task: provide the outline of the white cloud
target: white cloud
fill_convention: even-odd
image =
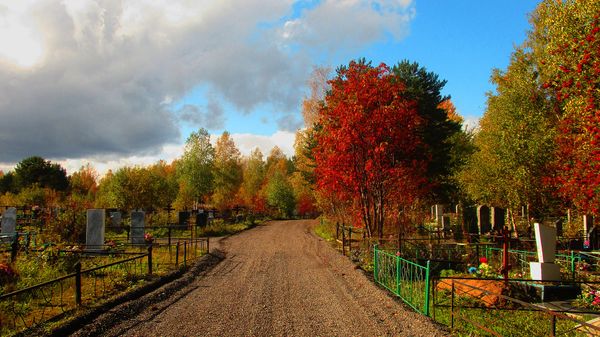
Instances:
[[[290,157],[294,155],[294,149],[295,133],[287,131],[278,131],[272,135],[268,136],[249,134],[232,134],[231,136],[241,153],[246,156],[250,154],[252,150],[258,147],[265,157],[269,154],[273,147],[278,146],[286,156]]]
[[[0,0],[0,163],[7,167],[28,156],[37,155],[74,166],[87,160],[109,167],[130,160],[137,162],[165,154],[164,150],[181,143],[180,120],[204,123],[206,127],[227,126],[221,106],[228,105],[241,112],[251,113],[258,107],[269,106],[281,113],[275,118],[283,130],[293,130],[300,125],[299,104],[314,55],[363,46],[390,35],[397,39],[405,35],[415,10],[410,0],[325,0],[302,11],[299,17],[286,20],[292,12],[293,0],[56,0],[20,1]],[[172,107],[197,86],[208,88],[207,104],[196,109],[199,116],[173,111]],[[243,146],[253,147],[249,142],[264,144],[277,140],[285,151],[291,149],[288,132],[282,138],[239,136]],[[302,48],[287,48],[295,44]]]

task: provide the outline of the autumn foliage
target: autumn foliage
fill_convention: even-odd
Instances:
[[[317,189],[322,193],[338,199],[351,201],[355,213],[369,236],[382,236],[385,221],[403,205],[409,205],[425,191],[425,180],[423,174],[428,159],[422,155],[424,146],[416,131],[422,122],[416,110],[415,103],[406,99],[403,94],[405,87],[393,74],[385,64],[376,67],[364,62],[351,62],[348,67],[338,69],[336,77],[330,81],[331,89],[326,96],[316,128],[316,146],[314,153],[316,167]]]

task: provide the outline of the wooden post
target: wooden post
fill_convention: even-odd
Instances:
[[[153,260],[152,253],[153,247],[152,249],[152,244],[149,244],[148,249],[148,275],[152,275],[153,273]]]
[[[76,273],[75,278],[75,295],[76,305],[79,306],[82,304],[82,289],[81,268],[81,264],[79,260],[75,265],[75,269]]]

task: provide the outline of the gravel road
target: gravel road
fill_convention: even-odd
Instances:
[[[210,270],[201,274],[190,284],[164,300],[149,305],[132,317],[122,316],[120,322],[114,321],[96,333],[103,336],[442,336],[448,334],[426,318],[413,312],[373,284],[364,273],[309,230],[315,221],[276,221],[235,235],[221,241],[219,249],[225,252],[225,259]]]

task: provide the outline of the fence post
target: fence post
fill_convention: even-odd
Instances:
[[[178,267],[179,257],[179,251],[180,243],[178,240],[176,247],[176,256],[175,261],[176,267]]]
[[[551,335],[549,335],[553,337],[556,336],[556,316],[554,315],[552,315],[551,324]]]
[[[206,240],[206,248],[207,246],[206,251],[206,252],[208,255],[210,251],[209,248],[209,237],[207,237]]]
[[[374,279],[377,284],[378,280],[378,271],[377,273],[378,267],[378,263],[377,254],[378,246],[376,243],[374,246]]]
[[[350,226],[348,230],[349,235],[348,236],[348,247],[349,255],[353,254],[352,253],[352,227]]]
[[[15,233],[13,241],[11,244],[11,263],[14,263],[17,257],[19,245],[18,241],[19,237],[19,232]]]
[[[400,258],[397,254],[395,255],[396,261],[396,295],[400,296],[400,270],[401,266],[400,262]]]
[[[345,250],[346,242],[345,233],[345,229],[346,228],[342,227],[342,252],[345,257],[346,255]]]
[[[429,305],[430,285],[430,260],[428,260],[426,265],[425,286],[425,298],[424,315],[429,316],[430,305]]]
[[[455,291],[455,287],[454,280],[452,280],[451,291],[451,328],[453,331],[454,327],[454,307]]]
[[[575,259],[574,252],[572,249],[570,253],[571,257],[571,270],[573,281],[575,281],[576,277],[575,273],[576,273],[575,263]]]
[[[187,265],[187,241],[184,241],[184,262],[183,260],[184,269]]]
[[[152,254],[153,248],[151,243],[148,247],[148,275],[152,275],[153,273],[153,261]]]
[[[82,289],[81,268],[81,263],[79,260],[75,265],[75,273],[76,271],[75,280],[75,294],[76,306],[80,306],[82,302]]]

